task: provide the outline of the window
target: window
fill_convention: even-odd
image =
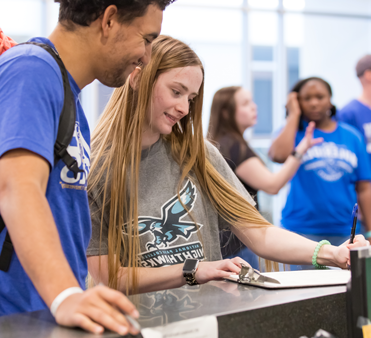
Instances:
[[[103,111],[104,111],[105,107],[109,100],[113,92],[114,88],[111,88],[106,86],[99,82],[98,83],[98,113],[100,116]]]
[[[258,112],[258,121],[254,129],[254,133],[259,134],[265,134],[269,136],[272,131],[272,111],[273,107],[272,100],[273,88],[272,77],[272,73],[268,72],[255,72],[253,75],[253,98],[257,106]]]
[[[287,78],[288,90],[289,92],[294,85],[299,79],[299,48],[292,47],[288,47],[286,52],[287,58]]]
[[[271,46],[254,46],[252,47],[253,51],[253,55],[252,59],[255,61],[273,61],[273,47]]]

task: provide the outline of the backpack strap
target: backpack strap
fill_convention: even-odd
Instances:
[[[7,231],[6,235],[2,250],[0,256],[0,270],[6,272],[8,271],[10,265],[12,254],[14,250],[13,245],[10,238],[9,234]],[[5,224],[0,214],[0,234],[5,228]]]
[[[68,153],[67,149],[72,139],[74,131],[76,118],[76,109],[73,94],[70,85],[67,71],[57,51],[47,44],[32,42],[27,42],[16,45],[17,46],[27,44],[39,46],[49,53],[57,63],[60,69],[62,75],[64,91],[64,103],[59,122],[57,137],[54,147],[54,164],[55,166],[60,159],[65,163],[69,170],[73,172],[75,180],[79,172],[85,172],[79,168],[77,161]],[[8,271],[11,261],[11,259],[14,249],[9,233],[7,231],[0,257],[0,270],[6,272]],[[4,230],[6,226],[0,214],[0,233]]]
[[[67,149],[72,139],[74,132],[76,117],[76,110],[73,93],[71,89],[67,71],[57,51],[50,46],[46,44],[34,42],[27,42],[17,45],[28,44],[35,45],[41,47],[51,55],[57,63],[60,69],[62,75],[64,90],[64,105],[60,117],[57,138],[54,147],[54,164],[55,166],[60,159],[65,163],[69,170],[73,172],[75,180],[79,172],[84,172],[84,170],[80,169],[76,160],[68,153]]]

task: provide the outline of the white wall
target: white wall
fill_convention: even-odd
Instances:
[[[190,45],[195,51],[203,63],[205,70],[205,90],[203,110],[203,130],[206,135],[208,125],[211,105],[213,96],[217,90],[225,86],[240,85],[243,83],[242,69],[242,15],[241,11],[234,9],[218,9],[198,7],[197,10],[193,7],[184,7],[179,5],[185,4],[190,5],[192,1],[180,0],[166,9],[164,13],[164,17],[161,34],[169,35],[173,37],[181,40]],[[232,7],[242,3],[240,0],[228,1]],[[207,0],[201,0],[202,4],[212,4]],[[218,2],[224,6],[227,2],[224,0]]]
[[[47,36],[54,28],[58,20],[58,15],[59,5],[52,0],[0,0],[0,26],[5,33],[6,34],[17,39],[17,37],[28,38],[38,36]]]
[[[339,108],[344,106],[348,102],[360,94],[361,87],[355,73],[355,66],[359,58],[366,54],[371,52],[371,25],[370,21],[359,19],[351,19],[331,17],[315,16],[310,15],[304,17],[304,42],[301,48],[300,75],[302,78],[310,76],[320,76],[327,80],[331,85],[333,89],[333,101]]]

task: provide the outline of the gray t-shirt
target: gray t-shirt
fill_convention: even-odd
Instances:
[[[228,228],[229,224],[219,216],[207,196],[202,196],[196,179],[187,179],[183,182],[180,194],[183,204],[187,206],[197,224],[194,223],[177,198],[177,188],[181,175],[181,171],[179,166],[172,157],[169,145],[161,139],[150,148],[142,151],[139,178],[139,229],[141,266],[146,267],[157,267],[173,265],[182,263],[188,258],[213,261],[222,259],[220,247],[219,231]],[[98,188],[89,195],[92,219],[92,237],[87,252],[87,256],[108,255],[108,217],[109,207],[104,208],[108,211],[104,216],[101,248],[100,243],[101,213],[102,197],[97,197]],[[253,206],[255,203],[228,165],[218,150],[208,142],[205,142],[207,154],[212,164],[220,174],[244,196]]]

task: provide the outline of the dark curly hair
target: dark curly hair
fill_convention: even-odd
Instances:
[[[88,26],[102,15],[108,6],[113,5],[117,7],[119,16],[122,22],[130,23],[134,19],[145,15],[148,6],[152,4],[157,5],[162,11],[170,4],[176,0],[54,0],[55,2],[60,3],[59,16],[59,22],[63,24],[68,29],[73,31],[74,27],[71,23],[83,26]]]

